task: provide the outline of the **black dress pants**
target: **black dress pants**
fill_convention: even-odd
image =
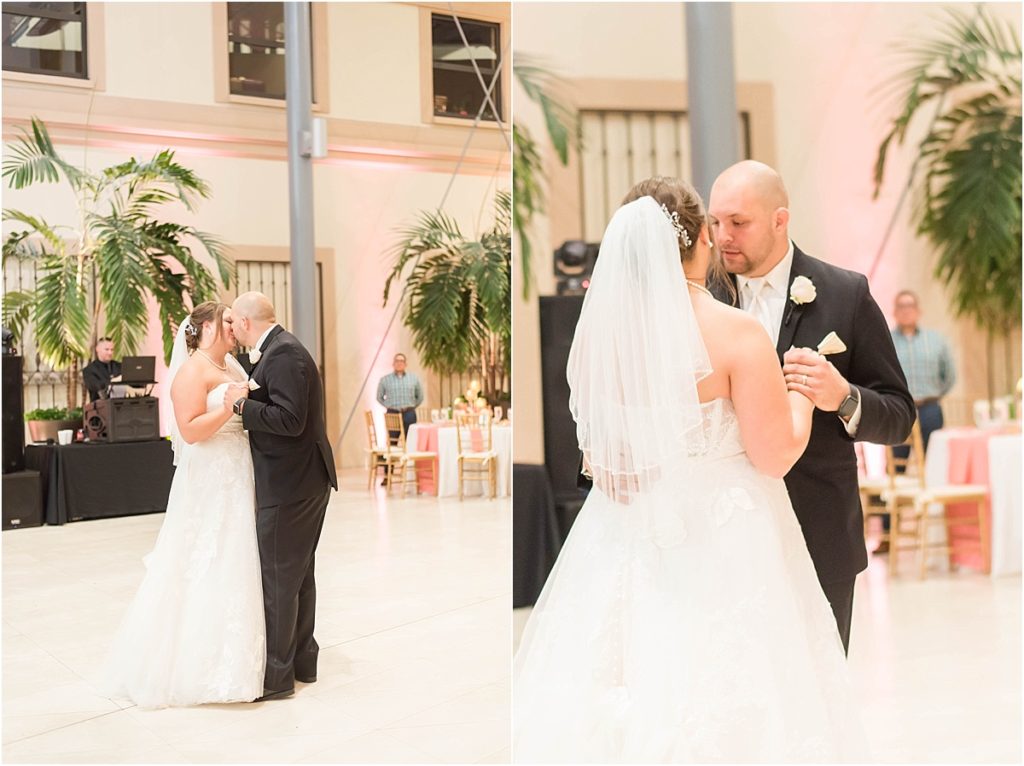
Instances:
[[[258,508],[257,527],[261,564],[266,627],[267,659],[264,683],[265,693],[294,689],[295,678],[315,678],[317,671],[318,645],[313,635],[315,622],[316,590],[314,575],[315,550],[320,536],[331,490],[328,486],[322,495],[286,504]]]

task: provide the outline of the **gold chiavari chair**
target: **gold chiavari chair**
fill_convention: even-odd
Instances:
[[[366,410],[364,416],[368,442],[367,450],[369,454],[369,478],[368,489],[372,490],[378,469],[385,468],[385,480],[390,482],[391,466],[396,462],[390,451],[388,444],[380,445],[378,438],[372,410]]]
[[[886,446],[886,476],[875,478],[860,477],[859,487],[866,531],[872,516],[890,517],[890,531],[882,531],[881,541],[890,543],[890,570],[895,571],[897,555],[894,529],[899,529],[901,510],[911,502],[899,491],[916,491],[924,488],[924,452],[919,423],[915,421],[911,431],[903,445],[911,448],[906,456],[896,456],[891,446]]]
[[[387,447],[389,456],[395,467],[390,473],[388,489],[395,483],[401,484],[403,499],[406,495],[406,487],[410,483],[417,487],[417,463],[429,460],[435,487],[438,480],[438,452],[409,449],[406,440],[407,435],[403,426],[402,415],[398,413],[385,413],[385,424],[389,434]]]
[[[478,415],[459,414],[456,419],[458,458],[458,484],[460,501],[464,496],[464,482],[468,480],[481,480],[486,475],[490,492],[489,498],[493,499],[496,495],[497,463],[497,454],[494,450],[492,428],[492,419],[490,413],[486,411]]]
[[[924,452],[919,423],[915,423],[907,443],[911,447],[909,456],[905,458],[895,456],[893,446],[886,447],[887,471],[890,484],[882,493],[882,499],[890,516],[890,573],[896,576],[900,550],[916,550],[919,558],[919,574],[922,579],[926,576],[929,554],[937,552],[948,554],[954,550],[976,549],[984,562],[988,562],[990,542],[985,513],[989,487],[975,484],[926,486],[924,471]],[[960,540],[955,548],[951,544],[951,528],[963,526],[977,527],[978,541]],[[947,506],[955,504],[971,504],[975,512],[969,515],[949,516]],[[929,531],[936,526],[945,526],[945,538],[940,541],[929,540]],[[897,471],[898,466],[904,466],[904,474]],[[903,540],[909,541],[910,545],[900,546]]]

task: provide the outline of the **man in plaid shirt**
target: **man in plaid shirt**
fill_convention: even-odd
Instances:
[[[391,413],[401,413],[403,422],[403,429],[407,433],[410,426],[417,422],[416,409],[424,400],[422,385],[417,376],[406,370],[406,356],[398,352],[393,359],[393,373],[384,376],[379,383],[377,393],[377,401]],[[397,437],[398,433],[392,433],[391,437]]]

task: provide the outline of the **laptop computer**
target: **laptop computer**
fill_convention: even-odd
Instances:
[[[155,356],[125,356],[121,364],[121,384],[138,386],[139,385],[147,385],[155,383]]]

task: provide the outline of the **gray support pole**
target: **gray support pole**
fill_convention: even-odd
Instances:
[[[717,175],[740,159],[737,104],[735,95],[731,3],[705,2],[686,2],[685,7],[686,44],[687,48],[688,115],[690,131],[692,182],[705,201],[709,199],[710,189]]]
[[[312,126],[310,7],[308,2],[284,2],[288,157],[292,327],[288,328],[306,347],[319,364],[319,347],[316,341],[315,306],[315,273],[312,160],[311,156]]]

